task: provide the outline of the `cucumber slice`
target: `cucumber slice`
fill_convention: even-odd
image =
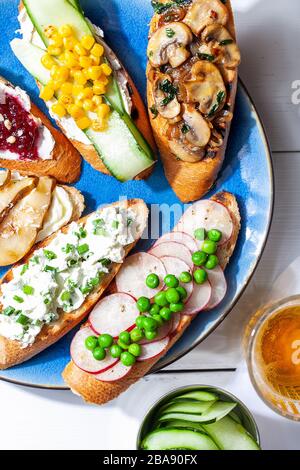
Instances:
[[[237,423],[231,418],[227,416],[215,423],[211,424],[203,424],[203,427],[205,430],[211,437],[221,450],[260,450],[259,446],[252,437],[245,429],[243,426]]]
[[[145,450],[218,450],[218,448],[211,438],[204,434],[187,430],[169,429],[161,429],[163,430],[158,430],[151,433],[144,439],[140,447]]]
[[[239,424],[242,424],[242,421],[240,417],[236,412],[232,411],[228,416],[230,416],[233,420]]]
[[[47,84],[50,79],[50,71],[43,67],[41,63],[41,57],[45,54],[45,50],[33,45],[33,44],[24,40],[15,38],[17,39],[12,40],[10,44],[13,51],[15,55],[23,65],[37,81],[44,85]]]
[[[217,421],[221,419],[229,413],[236,407],[236,403],[221,402],[217,402],[210,407],[206,412],[201,415],[197,414],[173,413],[164,413],[160,418],[159,416],[159,421],[164,421],[174,419],[176,419],[188,421],[205,423],[209,423]]]
[[[173,413],[173,412],[193,414],[202,414],[208,410],[215,402],[215,401],[200,402],[192,401],[184,401],[180,402],[171,402],[160,410],[164,413]]]
[[[164,429],[166,428],[170,428],[187,429],[201,432],[207,434],[207,432],[205,431],[203,426],[199,423],[194,423],[189,421],[175,420],[172,420],[168,421],[159,423],[159,427]]]
[[[202,391],[192,391],[194,392],[189,392],[175,397],[173,400],[177,400],[188,399],[203,401],[214,401],[218,400],[218,396],[215,394],[210,392]]]

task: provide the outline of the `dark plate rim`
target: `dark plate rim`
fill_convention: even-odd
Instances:
[[[272,223],[274,212],[275,183],[274,178],[274,170],[271,147],[267,135],[266,130],[258,110],[244,82],[239,77],[239,84],[243,90],[247,98],[257,117],[257,121],[261,128],[261,133],[265,148],[266,148],[267,160],[270,171],[271,201],[268,219],[268,223],[262,246],[254,264],[237,297],[230,303],[228,307],[220,317],[208,331],[199,339],[193,342],[190,346],[180,353],[175,358],[168,360],[162,365],[158,362],[156,367],[152,368],[147,375],[150,374],[155,373],[171,365],[183,357],[204,341],[211,333],[213,333],[229,314],[237,303],[254,275],[265,249]],[[54,386],[47,384],[36,384],[28,382],[24,382],[4,377],[0,375],[0,381],[35,389],[53,390],[57,391],[70,390],[70,388],[66,386]]]

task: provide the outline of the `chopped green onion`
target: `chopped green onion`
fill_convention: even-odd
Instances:
[[[28,270],[29,266],[28,264],[24,264],[23,266],[20,274],[23,275],[24,275],[27,270]]]
[[[40,259],[37,255],[33,257],[30,259],[30,263],[31,262],[34,264],[38,264],[40,263]]]
[[[67,263],[67,264],[69,268],[73,267],[78,264],[78,260],[74,259],[70,259],[72,260],[68,260]]]
[[[93,233],[96,235],[102,236],[106,236],[107,234],[106,230],[104,229],[105,223],[104,219],[97,219],[93,222],[94,228],[95,226]]]
[[[44,267],[44,271],[47,272],[56,272],[57,270],[57,268],[47,265]]]
[[[233,39],[226,39],[219,42],[219,44],[220,46],[224,46],[232,44],[234,42]]]
[[[25,302],[24,301],[24,299],[23,298],[18,296],[19,295],[15,295],[13,298],[16,302],[21,303]]]
[[[105,259],[101,259],[100,262],[104,267],[108,267],[111,263],[111,260],[104,258]]]
[[[28,324],[30,321],[29,317],[25,316],[27,315],[22,314],[21,313],[16,321],[18,323],[24,326]]]
[[[62,248],[62,251],[66,253],[67,254],[68,254],[74,251],[75,250],[75,246],[71,244],[70,245],[68,242],[66,246]]]
[[[119,226],[119,221],[116,221],[116,220],[112,222],[112,228],[117,229]]]
[[[87,237],[87,233],[85,229],[82,228],[84,227],[80,227],[79,230],[79,232],[76,232],[75,235],[79,238],[85,238]]]
[[[23,288],[23,293],[27,295],[33,295],[35,290],[34,289],[33,287],[28,285],[24,285]]]
[[[64,302],[69,302],[71,298],[71,296],[70,292],[66,291],[64,292],[63,292],[61,296],[61,300]]]
[[[89,250],[89,246],[88,244],[85,244],[81,245],[77,247],[77,251],[79,255],[82,255],[88,252]]]
[[[57,255],[52,251],[48,250],[44,250],[44,254],[47,259],[49,260],[53,260],[57,258]]]
[[[15,311],[16,310],[12,307],[10,306],[6,308],[5,308],[2,313],[7,316],[8,316],[12,315]]]
[[[49,298],[45,298],[44,300],[44,304],[47,305],[50,303],[50,299]]]

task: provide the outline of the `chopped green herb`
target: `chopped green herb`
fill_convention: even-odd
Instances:
[[[164,92],[166,95],[166,97],[162,100],[161,105],[161,106],[165,106],[169,104],[175,97],[178,91],[179,90],[175,87],[173,85],[168,79],[164,79],[164,80],[160,82],[159,86],[160,90]]]
[[[33,264],[38,264],[40,263],[40,259],[37,255],[35,256],[30,259],[30,262]]]
[[[67,245],[66,246],[62,248],[62,251],[66,253],[67,254],[68,254],[75,251],[75,246],[72,244],[67,243]]]
[[[216,112],[219,108],[225,97],[225,93],[224,91],[220,91],[217,95],[217,103],[214,104],[210,111],[208,115],[208,117],[212,117]]]
[[[44,300],[44,304],[47,305],[50,303],[50,299],[49,298],[45,298]]]
[[[81,227],[79,228],[79,232],[75,232],[75,234],[79,239],[84,238],[88,237],[87,236],[87,234],[86,230]]]
[[[44,271],[47,272],[56,272],[57,270],[57,268],[47,265],[44,267]]]
[[[107,234],[106,230],[104,229],[105,223],[106,222],[102,219],[98,219],[94,221],[93,220],[94,229],[93,233],[96,235],[102,236],[106,236]]]
[[[117,229],[118,229],[119,225],[119,221],[116,221],[116,220],[112,222],[112,228]]]
[[[175,31],[171,28],[166,28],[166,34],[168,38],[170,38],[174,37],[175,33]]]
[[[64,302],[69,302],[71,298],[71,296],[70,292],[66,291],[64,292],[63,292],[61,296],[61,300]]]
[[[17,295],[16,294],[13,298],[16,302],[21,303],[25,302],[23,301],[25,300],[21,297]]]
[[[23,266],[20,274],[23,275],[24,275],[27,270],[28,270],[29,266],[28,264],[24,264]]]
[[[132,224],[133,220],[130,218],[128,218],[127,221],[127,227],[128,227]]]
[[[191,128],[190,127],[189,125],[185,123],[185,124],[182,125],[181,130],[183,134],[185,134],[189,132]]]
[[[81,286],[80,290],[84,296],[85,295],[86,295],[90,293],[92,289],[91,287],[87,285],[88,286],[82,287]]]
[[[215,60],[215,56],[210,54],[202,53],[197,53],[198,57],[202,60],[206,60],[211,62]]]
[[[27,315],[22,314],[21,313],[16,321],[18,323],[24,326],[28,324],[30,321],[29,317],[25,316]]]
[[[156,13],[160,14],[175,6],[186,5],[187,5],[192,2],[190,1],[192,0],[175,0],[165,3],[160,3],[162,2],[152,0],[151,3],[153,8],[155,12]]]
[[[68,281],[67,281],[70,291],[70,292],[74,292],[74,291],[78,286],[79,285],[72,280],[73,279],[68,279]]]
[[[44,254],[47,259],[49,260],[53,260],[57,258],[57,255],[52,251],[48,250],[44,250]]]
[[[24,285],[23,288],[23,293],[26,295],[33,295],[35,290],[32,286],[26,285]]]
[[[157,117],[158,115],[158,111],[157,109],[154,105],[149,108],[154,117]]]
[[[148,52],[148,56],[149,58],[153,56],[153,51],[152,50]]]
[[[232,44],[234,42],[233,39],[226,39],[219,42],[219,44],[220,46],[224,46]]]
[[[100,277],[96,277],[94,278],[93,278],[88,282],[94,287],[98,285],[100,281]]]
[[[105,259],[100,260],[100,262],[103,266],[108,267],[111,263],[112,262],[108,259],[103,258]]]
[[[89,246],[88,244],[85,244],[81,245],[77,247],[77,251],[79,255],[82,255],[88,252],[89,250]]]
[[[16,310],[12,307],[10,306],[6,308],[5,308],[2,313],[7,316],[8,316],[12,315],[15,311]]]
[[[69,268],[73,267],[78,264],[78,260],[74,259],[70,259],[72,260],[68,260],[67,263],[67,264]]]

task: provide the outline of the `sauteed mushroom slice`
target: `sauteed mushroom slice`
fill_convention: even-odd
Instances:
[[[169,146],[172,153],[179,159],[183,161],[191,163],[195,163],[200,161],[204,158],[205,154],[205,150],[203,149],[196,148],[194,149],[187,145],[182,143],[182,142],[174,140],[169,142]]]
[[[215,65],[208,61],[203,61],[199,60],[192,66],[189,80],[185,81],[184,84],[187,94],[187,101],[190,103],[199,103],[199,109],[202,113],[211,117],[220,109],[225,100],[226,94],[226,88],[221,73]]]
[[[155,106],[160,115],[167,119],[174,119],[179,115],[181,111],[181,107],[178,101],[176,96],[177,90],[173,85],[171,80],[168,75],[158,75],[155,80],[153,88],[154,92],[154,96]]]
[[[206,146],[210,140],[211,134],[211,128],[207,120],[191,105],[183,105],[184,112],[183,113],[183,118],[184,124],[181,130],[184,134],[185,139],[191,144],[196,147],[202,148]]]
[[[202,41],[209,47],[212,52],[216,57],[216,63],[221,64],[225,67],[229,68],[233,68],[237,67],[240,63],[241,59],[240,51],[237,44],[228,31],[225,27],[220,24],[213,24],[206,27],[202,33]]]
[[[225,5],[219,0],[196,0],[190,7],[183,21],[186,24],[190,27],[194,34],[199,35],[204,28],[208,25],[212,24],[217,23],[224,25],[228,22],[229,16],[228,11]]]
[[[168,63],[170,63],[172,67],[177,67],[186,61],[190,54],[186,47],[186,46],[192,42],[193,38],[192,32],[190,30],[186,25],[180,22],[172,22],[158,29],[150,38],[148,46],[147,53],[150,63],[155,67],[159,67]]]

